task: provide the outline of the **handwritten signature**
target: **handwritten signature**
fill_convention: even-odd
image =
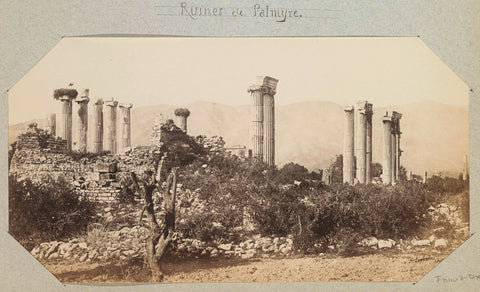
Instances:
[[[436,283],[440,284],[441,283],[452,283],[464,281],[469,280],[480,280],[480,274],[474,274],[468,273],[470,274],[460,275],[457,277],[448,276],[448,277],[441,275],[434,276],[435,280],[436,278]]]

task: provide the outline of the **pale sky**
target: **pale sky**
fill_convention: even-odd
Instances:
[[[275,101],[277,105],[287,104],[308,100],[332,101],[341,105],[354,104],[361,99],[365,99],[379,107],[430,100],[447,104],[464,106],[468,105],[468,86],[438,58],[419,38],[335,38],[325,37],[321,38],[64,38],[19,81],[9,90],[9,125],[43,117],[48,113],[59,112],[60,102],[53,99],[53,89],[65,87],[71,82],[80,93],[82,88],[89,88],[91,100],[113,97],[120,102],[131,102],[135,107],[147,105],[167,104],[182,105],[201,100],[233,105],[250,104],[247,89],[259,75],[267,75],[279,79]]]

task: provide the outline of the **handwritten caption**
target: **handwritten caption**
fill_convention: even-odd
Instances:
[[[181,16],[189,18],[193,20],[206,17],[222,17],[245,18],[269,19],[278,22],[286,22],[291,19],[310,18],[324,18],[322,19],[335,18],[327,14],[333,13],[339,10],[329,9],[309,9],[305,8],[301,9],[291,8],[281,8],[275,7],[265,4],[253,4],[248,7],[215,7],[211,6],[207,7],[202,5],[198,6],[185,2],[180,2],[179,4],[174,6],[170,5],[157,5],[156,7],[162,10],[156,15],[165,16]],[[319,11],[323,15],[318,15]]]
[[[480,274],[474,274],[468,273],[470,274],[460,275],[456,277],[439,275],[435,276],[436,282],[438,284],[443,284],[460,282],[465,281],[471,281],[480,280]]]

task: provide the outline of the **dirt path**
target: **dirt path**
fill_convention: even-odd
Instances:
[[[384,253],[353,257],[314,256],[310,257],[282,259],[252,259],[248,260],[215,258],[195,259],[186,259],[167,262],[164,266],[165,276],[165,282],[234,282],[297,281],[418,281],[446,256],[438,253],[432,254],[394,254]],[[48,269],[63,282],[149,282],[148,270],[139,260],[137,262],[111,264],[103,265],[97,263],[72,265],[60,264],[45,264]]]

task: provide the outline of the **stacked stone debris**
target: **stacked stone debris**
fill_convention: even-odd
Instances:
[[[173,120],[168,119],[165,121],[159,121],[155,123],[152,129],[152,133],[150,138],[150,142],[152,146],[161,146],[165,143],[175,140],[179,139],[183,139],[186,135],[184,131],[175,125]]]
[[[200,145],[202,145],[204,149],[211,153],[223,153],[226,151],[225,146],[225,142],[221,136],[216,136],[208,137],[201,135],[196,137],[195,136],[195,141]]]

